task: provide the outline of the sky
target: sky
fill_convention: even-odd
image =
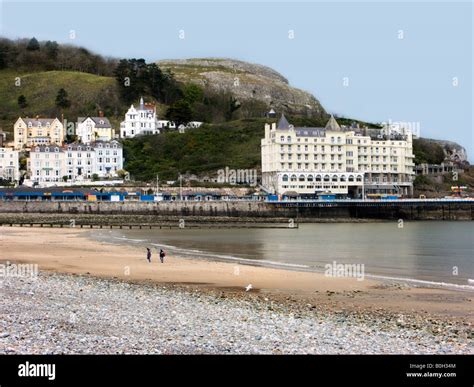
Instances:
[[[269,66],[287,78],[291,85],[312,93],[330,113],[372,122],[400,121],[419,125],[421,136],[456,141],[467,149],[470,161],[474,161],[473,121],[473,0],[458,2],[427,1],[415,2],[308,1],[304,2],[269,1],[257,2],[147,1],[143,2],[115,1],[20,1],[0,1],[0,36],[16,39],[35,36],[39,40],[50,40],[82,46],[103,55],[121,58],[143,58],[149,61],[164,59],[203,57],[222,57],[238,59]]]

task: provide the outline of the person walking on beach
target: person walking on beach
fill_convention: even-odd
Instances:
[[[161,263],[164,263],[164,259],[166,255],[165,251],[162,249],[160,249],[160,254],[159,252],[160,258]]]
[[[150,248],[147,248],[147,258],[148,262],[152,263],[151,262],[151,252]]]

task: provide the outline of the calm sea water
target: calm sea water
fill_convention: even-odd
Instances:
[[[366,276],[401,278],[418,281],[428,281],[446,285],[451,284],[470,290],[474,290],[474,275],[474,222],[405,222],[403,228],[399,228],[397,222],[377,223],[304,224],[298,229],[200,229],[144,230],[108,230],[94,231],[93,237],[110,242],[136,244],[145,247],[163,248],[173,255],[254,264],[259,264],[303,270],[323,271],[325,264],[334,262],[341,263],[355,263],[364,264]]]

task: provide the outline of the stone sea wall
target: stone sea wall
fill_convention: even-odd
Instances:
[[[175,223],[182,219],[192,222],[204,223],[209,222],[235,223],[250,222],[278,222],[287,223],[290,218],[301,222],[342,221],[407,219],[412,220],[473,220],[473,210],[474,202],[429,204],[415,203],[409,205],[395,202],[389,205],[377,204],[365,206],[355,203],[336,204],[326,203],[320,206],[300,206],[260,202],[229,202],[225,201],[203,202],[122,202],[118,203],[104,202],[40,202],[0,201],[0,223],[43,222],[63,223],[74,219],[85,224],[153,224],[167,222]]]

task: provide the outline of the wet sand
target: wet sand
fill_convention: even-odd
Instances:
[[[444,289],[407,286],[407,284],[369,279],[358,281],[354,278],[337,278],[327,277],[320,273],[313,273],[193,259],[187,259],[175,256],[167,256],[164,264],[160,264],[157,252],[153,250],[152,263],[147,262],[145,249],[129,246],[100,242],[87,237],[90,231],[74,229],[18,228],[0,227],[0,261],[15,263],[37,263],[40,271],[94,276],[133,282],[148,282],[201,289],[202,291],[223,292],[239,297],[259,296],[267,297],[284,302],[308,305],[316,305],[329,311],[380,312],[423,315],[474,322],[474,293]]]

